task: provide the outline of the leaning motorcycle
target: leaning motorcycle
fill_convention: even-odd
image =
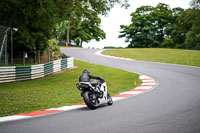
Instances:
[[[88,107],[88,108],[92,109],[96,109],[99,106],[105,104],[112,105],[113,103],[112,97],[109,94],[107,90],[107,86],[105,81],[104,80],[102,81],[95,81],[97,80],[90,82],[81,82],[77,83],[77,87],[81,92],[81,96],[82,96],[85,103]],[[98,88],[99,90],[97,90]],[[99,88],[100,86],[100,89]]]

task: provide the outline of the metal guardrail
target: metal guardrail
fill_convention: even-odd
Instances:
[[[18,66],[4,67],[0,67],[0,83],[13,82],[17,81],[28,80],[40,78],[48,75],[62,70],[67,68],[71,68],[74,67],[74,58],[72,57],[68,57],[70,58],[61,59],[50,62],[43,64],[34,65],[28,66]]]

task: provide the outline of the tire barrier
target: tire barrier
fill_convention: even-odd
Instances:
[[[18,66],[4,67],[0,67],[0,83],[14,82],[17,81],[28,80],[35,79],[47,76],[48,75],[65,69],[74,67],[74,59],[73,57],[69,57],[67,58],[61,59],[46,63],[42,64],[27,66]]]

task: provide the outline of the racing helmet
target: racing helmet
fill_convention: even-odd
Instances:
[[[83,72],[83,73],[87,73],[90,74],[90,71],[89,71],[85,69]]]

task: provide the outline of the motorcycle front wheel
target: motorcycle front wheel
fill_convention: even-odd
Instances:
[[[106,104],[111,105],[113,104],[113,102],[112,98],[109,93],[107,95],[108,103]]]
[[[96,109],[97,105],[97,100],[96,95],[89,91],[87,91],[83,93],[83,98],[87,106],[91,109]]]

